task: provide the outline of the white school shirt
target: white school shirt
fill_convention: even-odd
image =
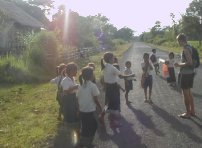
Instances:
[[[147,71],[147,74],[150,75],[152,75],[152,69],[150,67],[150,65]],[[143,61],[141,64],[142,70],[145,66],[145,63]],[[150,62],[150,64],[151,64],[151,63]]]
[[[63,91],[70,89],[69,88],[74,86],[77,85],[74,79],[72,80],[71,78],[67,77],[66,77],[62,80],[61,85],[63,89]],[[75,90],[72,92],[74,93],[77,91]]]
[[[172,68],[173,66],[174,68],[175,60],[176,59],[169,59],[169,62],[168,67]]]
[[[94,112],[96,109],[96,103],[94,102],[94,98],[92,97],[99,96],[100,94],[100,93],[97,87],[94,83],[90,81],[85,81],[83,85],[79,86],[79,88],[77,94],[78,101],[79,107],[79,111],[84,112]]]
[[[105,68],[103,70],[104,82],[107,83],[111,84],[116,83],[118,82],[119,78],[119,76],[121,73],[118,69],[111,64],[107,63],[106,65],[105,63]]]
[[[132,70],[129,68],[125,67],[124,74],[125,75],[131,75],[132,74]],[[127,77],[126,80],[134,80],[134,77]]]

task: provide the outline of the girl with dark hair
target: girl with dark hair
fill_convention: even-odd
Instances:
[[[100,93],[96,85],[92,82],[94,74],[93,73],[93,68],[88,66],[89,67],[86,67],[82,68],[82,72],[83,84],[79,87],[77,95],[78,99],[79,113],[81,121],[81,135],[79,145],[81,147],[87,146],[85,147],[90,147],[94,138],[96,130],[97,130],[97,124],[95,116],[96,115],[95,111],[97,106],[101,113],[102,109],[98,99],[98,97],[100,94]]]

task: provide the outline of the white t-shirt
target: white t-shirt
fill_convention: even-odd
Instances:
[[[63,89],[63,91],[70,89],[69,88],[74,86],[77,85],[74,79],[72,80],[71,78],[67,77],[66,77],[62,80],[61,85]],[[77,91],[75,90],[71,93],[75,93]]]
[[[124,75],[131,75],[132,74],[132,70],[131,69],[126,67],[124,71]],[[126,80],[134,80],[134,77],[127,77]]]
[[[169,59],[169,62],[168,67],[171,67],[169,68],[174,67],[175,61],[175,59]]]
[[[149,65],[147,72],[148,75],[152,75],[152,70]],[[145,63],[143,61],[141,64],[142,70],[145,66]]]
[[[104,82],[107,83],[112,84],[118,82],[119,78],[119,76],[121,73],[118,69],[111,64],[107,63],[105,66],[105,68],[103,70]]]
[[[77,93],[77,94],[79,106],[79,110],[82,112],[92,112],[96,110],[96,103],[94,102],[94,98],[92,97],[99,96],[100,94],[100,93],[96,85],[97,84],[95,84],[90,81],[85,82],[87,83],[83,82],[85,83],[81,86],[80,85]]]

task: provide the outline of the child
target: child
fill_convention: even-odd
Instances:
[[[92,70],[95,70],[95,64],[93,63],[88,63],[87,67],[88,66],[94,69]],[[83,83],[82,73],[81,75],[80,73],[79,78],[79,82],[81,86]],[[94,74],[93,77],[92,82],[96,84],[96,79]]]
[[[132,103],[128,100],[128,95],[129,91],[133,89],[133,85],[132,81],[135,80],[134,77],[129,77],[124,79],[125,85],[125,92],[126,90],[125,94],[126,104]],[[125,63],[126,69],[125,67],[124,73],[125,75],[129,75],[132,74],[131,66],[131,62],[130,61],[126,61]]]
[[[75,63],[71,62],[67,64],[66,69],[66,77],[62,80],[61,84],[63,91],[63,96],[62,98],[63,106],[64,122],[67,123],[71,123],[78,122],[78,114],[77,116],[78,110],[78,105],[76,99],[76,92],[78,88],[78,84],[76,84],[74,77],[76,76],[77,72],[77,65]]]
[[[114,61],[113,66],[116,67],[120,72],[120,67],[118,63],[118,58],[116,57],[114,57]],[[121,87],[122,86],[118,83],[116,84],[118,84],[120,89],[124,92],[125,92],[125,89]]]
[[[145,80],[142,83],[143,86],[142,86],[144,90],[145,98],[145,102],[153,103],[151,99],[152,89],[152,85],[153,83],[151,71],[153,70],[152,64],[149,61],[149,55],[148,53],[144,53],[143,58],[144,62],[141,63],[141,65],[143,72],[142,76],[142,80]],[[149,98],[147,98],[147,89],[149,86]]]
[[[105,98],[108,105],[108,108],[110,111],[109,117],[110,123],[111,128],[120,126],[119,120],[120,118],[120,93],[119,89],[120,89],[117,83],[118,78],[124,78],[136,76],[134,74],[128,75],[122,75],[120,71],[116,68],[113,66],[114,60],[114,56],[112,52],[106,52],[104,55],[104,60],[106,64],[104,64],[103,74],[104,78],[104,82],[106,86],[105,94]],[[104,112],[102,115],[103,118],[104,114]]]
[[[83,68],[82,69],[82,77],[84,81],[84,83],[79,87],[77,96],[78,98],[79,112],[81,120],[81,136],[79,144],[80,147],[87,146],[85,147],[90,147],[92,144],[93,139],[95,135],[95,133],[97,129],[97,124],[95,116],[96,114],[96,105],[100,111],[102,111],[101,106],[98,100],[98,95],[99,97],[100,93],[96,85],[97,84],[92,83],[93,77],[94,79],[93,68],[88,66]]]
[[[164,63],[167,64],[168,68],[169,77],[167,78],[167,82],[171,84],[169,85],[175,87],[176,85],[176,80],[174,66],[175,61],[174,57],[174,53],[172,52],[170,52],[169,55],[169,60]]]
[[[57,67],[57,77],[53,78],[55,79],[50,80],[50,83],[52,83],[56,84],[58,88],[57,91],[56,100],[57,100],[59,105],[58,116],[58,120],[62,120],[62,102],[61,98],[62,100],[62,95],[61,82],[65,76],[64,71],[64,70],[66,67],[67,66],[63,63],[62,63],[58,66]]]
[[[156,49],[152,49],[152,53],[150,57],[150,59],[155,69],[156,74],[160,73],[159,69],[159,65],[156,54]]]

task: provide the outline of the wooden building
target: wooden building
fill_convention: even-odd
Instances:
[[[21,36],[26,34],[29,32],[34,32],[42,30],[40,29],[46,27],[40,22],[31,16],[23,10],[14,4],[14,3],[2,0],[0,0],[0,54],[2,54],[6,52],[10,52],[15,51],[15,52],[19,50],[24,47]]]

